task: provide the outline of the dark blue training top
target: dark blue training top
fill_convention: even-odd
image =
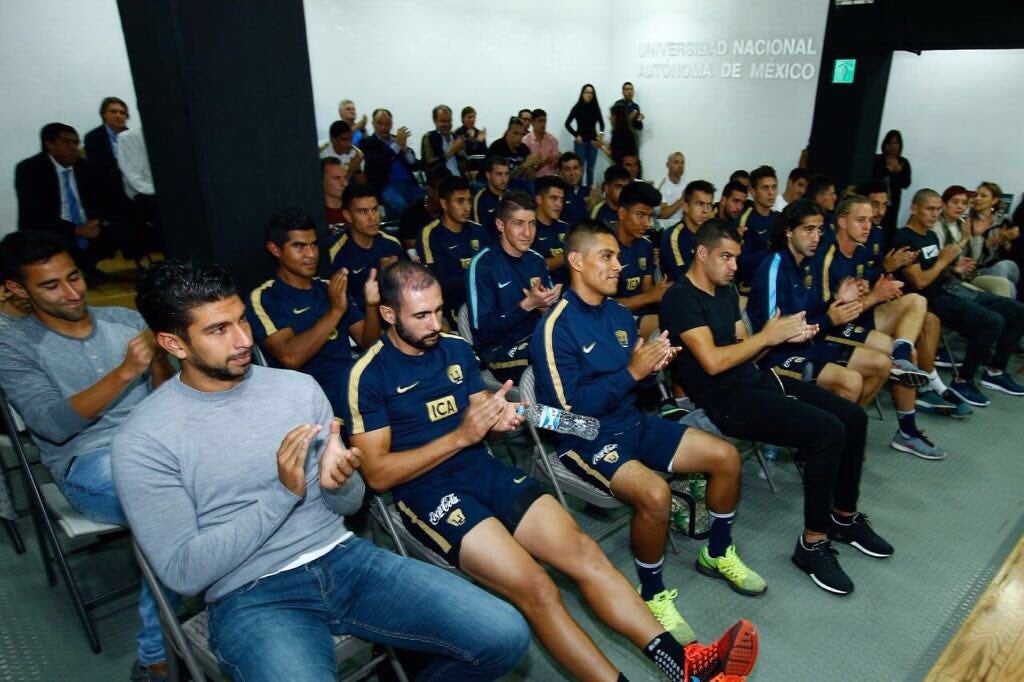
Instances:
[[[517,342],[531,335],[541,316],[537,310],[527,311],[518,305],[524,297],[523,289],[529,289],[537,280],[546,288],[552,287],[551,279],[542,256],[532,249],[519,257],[509,256],[498,243],[485,248],[472,259],[466,278],[470,322],[473,332],[474,345],[483,351]]]

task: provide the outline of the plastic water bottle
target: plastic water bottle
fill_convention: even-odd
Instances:
[[[596,440],[600,427],[600,420],[591,417],[579,415],[556,408],[534,403],[525,406],[521,405],[517,408],[518,413],[536,427],[556,432],[575,436],[589,440]]]
[[[770,468],[774,467],[778,457],[779,451],[777,447],[773,445],[765,444],[762,449],[762,453],[766,466]],[[766,476],[763,470],[757,473],[761,479],[765,479]]]

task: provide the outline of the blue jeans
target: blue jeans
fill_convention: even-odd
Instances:
[[[110,448],[103,448],[95,451],[78,455],[64,478],[62,492],[73,507],[94,522],[107,523],[128,527],[128,523],[113,485]],[[165,661],[166,657],[157,604],[147,584],[144,580],[140,592],[138,609],[142,627],[137,636],[137,657],[140,664],[146,666]],[[177,604],[179,596],[165,589],[164,592],[173,606]]]
[[[349,634],[371,641],[437,655],[417,680],[492,680],[511,670],[524,655],[530,642],[529,628],[515,608],[456,576],[421,562],[401,557],[354,536],[327,554],[301,567],[261,579],[240,588],[209,606],[210,641],[224,673],[237,682],[290,680],[338,680],[331,634]]]
[[[585,185],[589,187],[593,187],[594,171],[598,151],[589,140],[581,143],[574,142],[574,152],[580,157],[581,162],[585,169]]]
[[[423,201],[426,192],[414,180],[392,180],[381,190],[381,199],[386,208],[386,219],[391,220],[397,220],[408,205]]]

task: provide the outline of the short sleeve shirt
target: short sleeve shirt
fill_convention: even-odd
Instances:
[[[913,250],[920,252],[917,263],[924,270],[929,270],[936,262],[941,251],[936,235],[930,230],[922,236],[909,227],[904,227],[896,232],[893,238],[892,248],[897,249],[906,246]],[[919,293],[930,299],[941,293],[947,275],[942,274]]]

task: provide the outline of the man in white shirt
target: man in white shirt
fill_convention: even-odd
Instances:
[[[662,203],[659,209],[659,225],[663,229],[673,226],[682,218],[682,207],[685,202],[683,194],[685,186],[682,180],[685,169],[685,156],[680,150],[669,154],[666,162],[667,174],[656,187],[662,194]]]

